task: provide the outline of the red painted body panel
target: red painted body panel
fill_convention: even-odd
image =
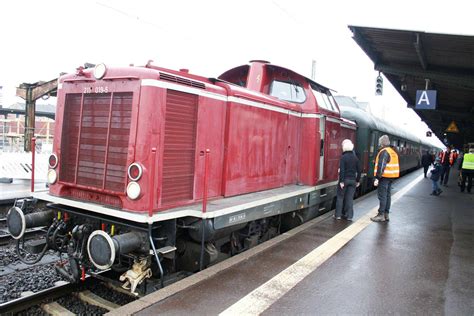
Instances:
[[[224,139],[226,111],[227,110],[225,101],[200,97],[200,104],[206,104],[206,106],[200,106],[198,114],[198,126],[197,135],[198,135],[196,147],[196,167],[195,190],[195,199],[200,200],[203,196],[203,188],[205,161],[205,154],[206,149],[210,149],[209,158],[209,171],[208,198],[213,198],[222,195],[222,175],[224,166]]]
[[[148,212],[151,200],[154,212],[201,201],[204,194],[204,182],[205,150],[210,149],[209,159],[208,198],[224,197],[270,189],[296,183],[311,185],[337,180],[337,166],[341,151],[341,143],[344,138],[355,139],[355,130],[341,127],[339,114],[320,109],[311,91],[308,79],[289,70],[260,62],[255,62],[249,66],[236,68],[226,73],[228,77],[223,79],[233,82],[241,82],[245,79],[246,88],[219,81],[215,82],[199,76],[152,66],[108,69],[104,79],[94,80],[91,70],[85,70],[83,75],[69,75],[61,78],[58,92],[57,123],[55,129],[56,138],[53,149],[59,158],[59,182],[50,186],[50,194],[109,205],[129,211]],[[104,111],[111,105],[97,103],[89,116],[76,114],[77,126],[87,126],[86,120],[102,122],[105,129],[95,131],[101,138],[100,148],[107,148],[108,144],[114,144],[114,151],[106,151],[105,161],[115,155],[115,151],[124,151],[124,162],[116,163],[113,168],[114,176],[124,183],[112,185],[105,181],[101,188],[99,184],[79,182],[72,176],[76,171],[68,171],[64,168],[76,168],[77,160],[67,161],[61,150],[83,150],[84,144],[79,138],[71,137],[68,131],[68,114],[72,109],[65,110],[67,96],[75,93],[81,97],[75,106],[81,106],[85,98],[105,98],[120,93],[131,93],[131,107],[127,124],[120,127],[130,126],[128,140],[117,138],[106,126],[118,123],[120,115]],[[299,84],[306,96],[304,103],[294,103],[280,100],[270,95],[272,80]],[[136,161],[143,167],[143,174],[137,182],[141,188],[139,199],[133,200],[127,197],[125,189],[128,183],[127,167]],[[88,153],[95,167],[91,169],[91,177],[104,172],[100,167],[102,156],[101,151]],[[325,137],[324,152],[324,176],[319,181],[321,136]],[[323,118],[326,122],[325,135],[320,135],[320,122]],[[157,148],[156,154],[152,155],[151,148]],[[156,174],[151,175],[152,168]]]
[[[320,139],[321,140],[319,129],[319,119],[303,119],[301,122],[301,140],[300,144],[299,182],[305,185],[315,185],[319,176]]]
[[[294,116],[288,116],[287,123],[287,138],[286,157],[284,161],[285,173],[284,184],[289,184],[298,183],[299,179],[299,162],[301,143],[301,139],[300,135],[301,131],[301,119]]]
[[[287,123],[288,115],[239,104],[232,103],[228,106],[229,112],[229,136],[226,143],[227,151],[227,158],[226,181],[223,195],[228,196],[269,189],[282,186],[284,182],[284,162],[286,158],[287,138]]]

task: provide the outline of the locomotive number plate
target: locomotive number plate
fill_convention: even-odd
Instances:
[[[96,93],[108,93],[109,91],[108,86],[99,86],[95,87],[84,87],[83,93],[85,94]]]

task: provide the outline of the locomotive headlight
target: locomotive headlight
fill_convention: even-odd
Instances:
[[[57,174],[56,170],[52,169],[49,169],[47,175],[47,179],[49,184],[54,184],[57,180]]]
[[[58,163],[58,159],[57,155],[53,153],[53,154],[50,155],[48,159],[49,167],[53,169],[56,168],[56,167]]]
[[[141,178],[143,171],[143,169],[140,164],[136,163],[133,163],[129,166],[128,171],[128,175],[129,179],[133,181],[137,181]]]
[[[128,197],[133,200],[137,199],[140,195],[141,191],[140,185],[136,182],[130,182],[127,187],[127,188],[126,192]]]
[[[104,77],[107,70],[106,65],[102,63],[97,65],[96,65],[94,69],[94,77],[98,80],[103,78]]]

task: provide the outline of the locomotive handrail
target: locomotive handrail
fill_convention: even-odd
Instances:
[[[203,200],[202,213],[203,215],[206,213],[207,209],[207,204],[208,186],[209,160],[210,149],[206,149],[205,154],[204,176],[203,195]],[[201,239],[201,243],[200,264],[200,270],[203,270],[204,250],[205,233],[204,216],[203,217],[202,215],[201,224],[201,233],[202,231]]]
[[[208,178],[209,168],[208,163],[209,165],[209,159],[210,149],[206,149],[205,153],[205,157],[204,176],[203,195],[203,201],[202,212],[203,214],[206,213],[207,209],[207,205],[208,187]]]
[[[84,78],[81,78],[77,79],[64,79],[63,83],[64,82],[67,83],[74,82],[72,83],[85,82],[93,82],[97,81],[94,79]]]
[[[111,77],[104,77],[103,80],[105,81],[122,80],[140,80],[140,78],[136,76],[115,76]]]
[[[35,161],[36,143],[36,139],[34,136],[31,140],[32,161],[32,165],[31,182],[31,192],[34,192],[35,172]]]
[[[151,167],[150,180],[149,191],[150,189],[149,196],[149,209],[148,214],[151,218],[153,215],[153,210],[154,190],[153,190],[155,175],[154,176],[155,171],[155,167],[156,161],[155,162],[156,154],[156,147],[153,147],[151,151]]]

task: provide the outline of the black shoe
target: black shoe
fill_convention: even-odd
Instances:
[[[436,195],[440,195],[443,191],[440,189],[438,190]]]
[[[433,191],[429,194],[432,195],[436,195],[436,191]]]

